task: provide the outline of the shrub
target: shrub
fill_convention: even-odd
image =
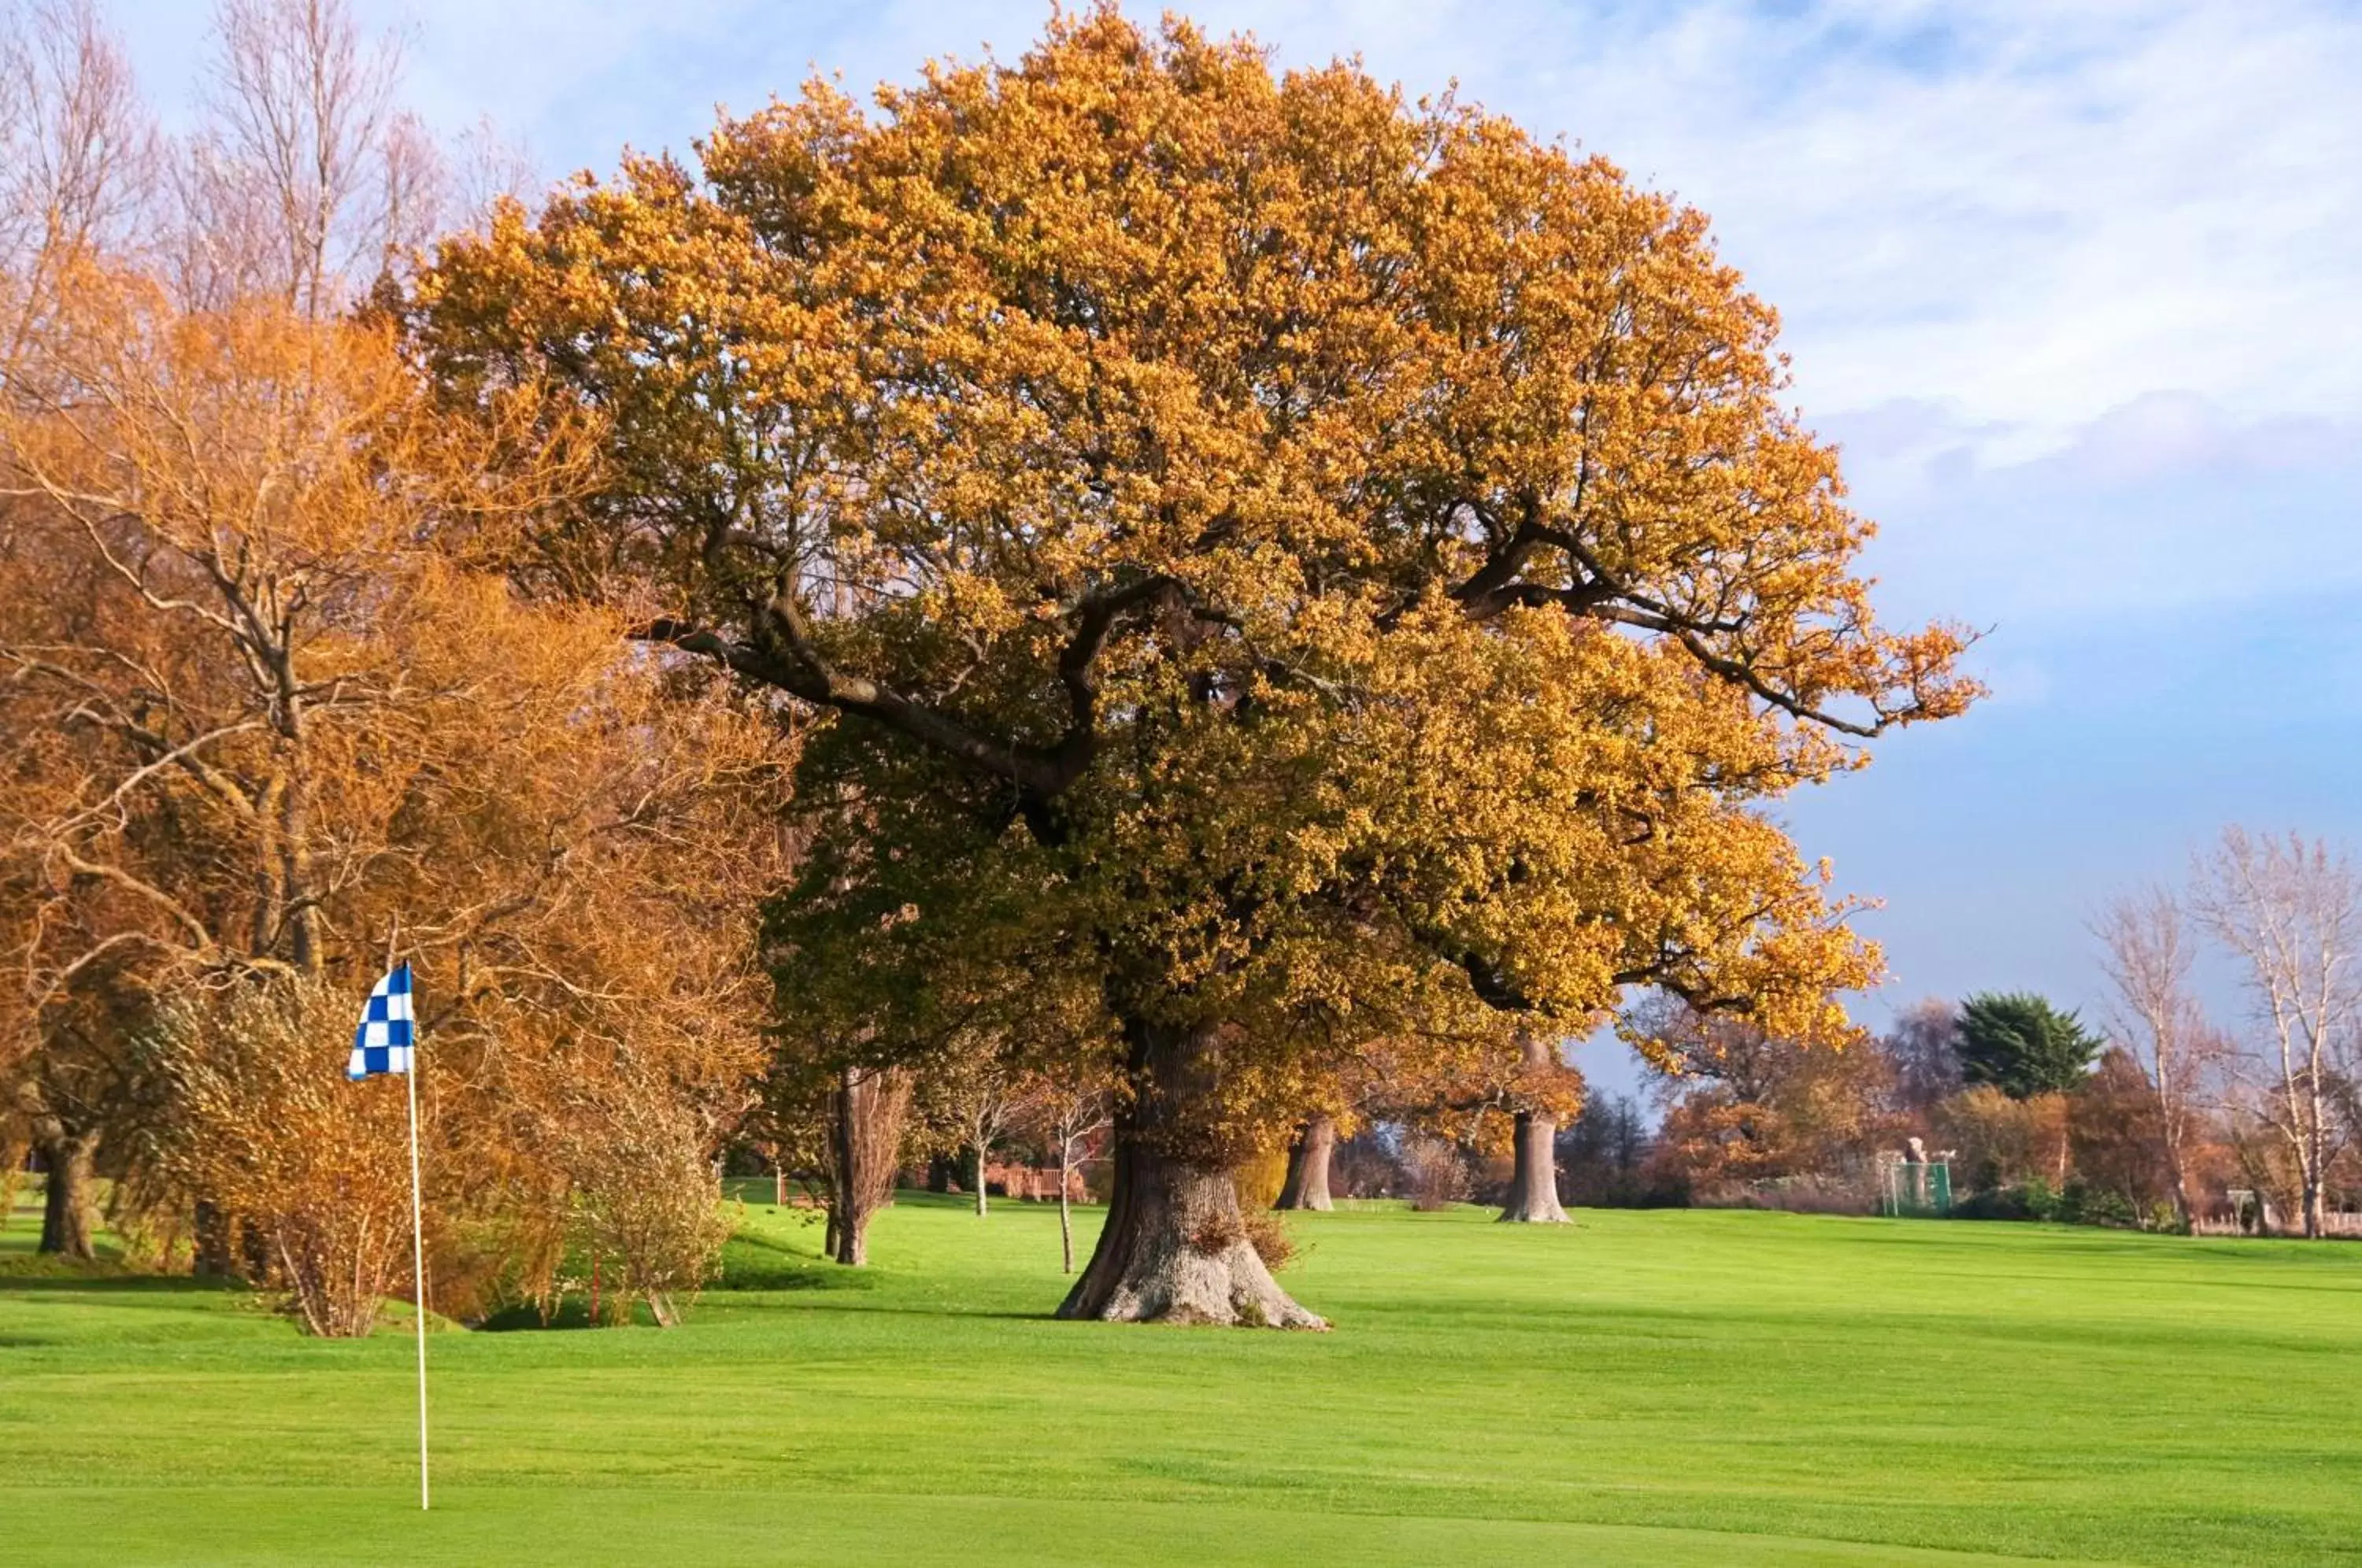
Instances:
[[[1473,1188],[1466,1163],[1458,1148],[1441,1139],[1414,1135],[1405,1141],[1401,1160],[1407,1195],[1415,1209],[1435,1212],[1469,1198]]]
[[[2017,1187],[1983,1188],[1957,1199],[1950,1212],[1953,1218],[1975,1220],[2019,1221],[2035,1218],[2028,1207],[2025,1189]]]
[[[2036,1177],[2017,1185],[1983,1189],[1955,1204],[1953,1217],[1972,1220],[2036,1221],[2131,1229],[2141,1227],[2142,1217],[2131,1200],[2122,1194],[2072,1179],[2060,1187]],[[2169,1229],[2172,1218],[2169,1208],[2166,1218]]]
[[[411,1263],[406,1087],[398,1077],[348,1083],[344,1076],[351,1011],[350,999],[314,979],[269,978],[177,1000],[163,1008],[144,1051],[166,1103],[158,1123],[155,1175],[180,1190],[203,1194],[240,1225],[248,1243],[242,1250],[250,1282],[281,1293],[285,1308],[310,1334],[360,1338],[372,1331],[381,1299],[402,1284]]]
[[[621,1091],[573,1108],[547,1130],[558,1162],[574,1183],[571,1235],[579,1248],[595,1256],[613,1289],[603,1298],[611,1322],[628,1322],[634,1298],[645,1301],[658,1326],[672,1327],[714,1274],[734,1224],[721,1210],[703,1132],[694,1110],[656,1085],[632,1087],[625,1077]]]
[[[2068,1101],[2064,1096],[2045,1094],[2023,1100],[2012,1099],[1997,1088],[1978,1085],[1938,1103],[1932,1113],[1937,1144],[1956,1150],[1953,1166],[1957,1184],[1977,1190],[2057,1181],[2069,1165]]]
[[[1233,1168],[1233,1178],[1241,1207],[1249,1209],[1268,1209],[1276,1202],[1286,1180],[1288,1163],[1287,1152],[1283,1149],[1265,1152],[1251,1156]]]
[[[1699,1207],[1757,1209],[1814,1214],[1866,1215],[1878,1211],[1878,1192],[1872,1180],[1861,1174],[1840,1172],[1828,1175],[1807,1175],[1722,1185],[1695,1191],[1693,1201]]]
[[[2112,1189],[2087,1186],[2079,1182],[2070,1182],[2063,1196],[2061,1216],[2067,1222],[2126,1229],[2141,1229],[2141,1216],[2132,1200],[2124,1194]]]

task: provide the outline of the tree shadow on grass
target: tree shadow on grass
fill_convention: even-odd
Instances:
[[[723,1250],[720,1274],[708,1289],[717,1293],[753,1291],[833,1290],[866,1291],[875,1287],[875,1279],[866,1270],[844,1266],[758,1231],[742,1231],[733,1235]]]
[[[620,1327],[624,1325],[601,1325],[591,1322],[588,1300],[568,1297],[561,1300],[557,1309],[545,1320],[538,1308],[529,1303],[522,1303],[501,1309],[473,1325],[475,1331],[494,1333],[578,1331],[605,1326]],[[635,1304],[635,1327],[645,1315],[645,1309]]]
[[[741,1294],[780,1292],[866,1292],[876,1288],[877,1279],[865,1271],[844,1267],[759,1232],[742,1231],[733,1235],[723,1247],[719,1275],[704,1289],[707,1296],[726,1297]],[[504,1309],[475,1325],[481,1331],[556,1331],[593,1328],[588,1299],[579,1286],[563,1297],[555,1311],[545,1317],[539,1308],[528,1303]],[[645,1317],[645,1309],[635,1309],[635,1315]]]
[[[0,1261],[0,1292],[39,1292],[48,1294],[161,1295],[217,1294],[243,1291],[248,1287],[227,1279],[134,1273],[105,1263],[79,1264],[43,1257],[39,1267],[21,1266],[23,1260]]]

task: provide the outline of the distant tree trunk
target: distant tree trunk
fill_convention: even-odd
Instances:
[[[2327,1163],[2323,1119],[2324,1111],[2316,1079],[2310,1087],[2310,1121],[2304,1140],[2303,1157],[2301,1163],[2301,1231],[2306,1239],[2318,1240],[2324,1235],[2324,1169]]]
[[[1330,1182],[1330,1166],[1336,1140],[1336,1123],[1329,1115],[1313,1116],[1290,1149],[1286,1176],[1275,1207],[1278,1209],[1328,1211],[1333,1209]]]
[[[1187,1113],[1193,1102],[1201,1104],[1216,1080],[1220,1032],[1214,1025],[1183,1029],[1129,1021],[1131,1088],[1114,1121],[1111,1189],[1103,1228],[1092,1257],[1059,1309],[1060,1318],[1324,1329],[1325,1321],[1296,1303],[1276,1285],[1247,1237],[1230,1171],[1207,1157],[1191,1157]]]
[[[1075,1267],[1071,1219],[1070,1190],[1073,1168],[1072,1140],[1061,1138],[1059,1152],[1059,1206],[1062,1249],[1062,1274],[1072,1275]]]
[[[1508,1222],[1570,1223],[1557,1194],[1555,1154],[1556,1122],[1550,1115],[1533,1111],[1519,1111],[1515,1118],[1513,1175],[1500,1220]]]
[[[84,1260],[94,1259],[95,1235],[94,1165],[101,1135],[94,1131],[69,1132],[61,1128],[39,1144],[49,1175],[39,1252]]]
[[[193,1206],[192,1273],[198,1277],[226,1278],[232,1274],[231,1225],[228,1218],[212,1199],[199,1198]]]
[[[2169,1110],[2166,1115],[2164,1131],[2161,1142],[2169,1175],[2169,1193],[2177,1223],[2184,1232],[2190,1230],[2192,1218],[2183,1140],[2177,1118]]]
[[[847,1266],[861,1266],[866,1263],[866,1230],[876,1211],[889,1199],[910,1091],[907,1077],[890,1070],[849,1066],[841,1071],[830,1105],[830,1186],[826,1246],[832,1260]]]
[[[12,1142],[5,1135],[0,1135],[0,1230],[5,1230],[13,1217],[16,1196],[30,1143]]]
[[[1529,1223],[1570,1223],[1558,1195],[1555,1153],[1556,1123],[1554,1116],[1530,1109],[1515,1113],[1513,1173],[1500,1221]],[[1554,1052],[1551,1044],[1530,1035],[1523,1042],[1522,1050],[1528,1066],[1546,1065]]]

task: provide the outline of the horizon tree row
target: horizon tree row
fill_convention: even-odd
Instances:
[[[1869,1051],[1819,1052],[1768,1035],[1743,1019],[1701,1017],[1677,1006],[1651,1008],[1646,1020],[1672,1049],[1651,1088],[1664,1120],[1652,1136],[1622,1107],[1587,1107],[1570,1148],[1569,1195],[1587,1201],[1758,1203],[1867,1212],[1879,1193],[1879,1165],[1913,1138],[1952,1159],[1955,1186],[1980,1214],[2087,1219],[2159,1229],[2259,1230],[2312,1236],[2362,1232],[2362,886],[2347,850],[2298,834],[2265,835],[2233,826],[2193,857],[2186,891],[2154,884],[2108,900],[2092,924],[2108,994],[2097,1030],[2037,994],[1987,991],[1953,1004],[1929,999],[1906,1010]],[[2216,1021],[2197,982],[2209,951],[2248,998],[2245,1028]]]

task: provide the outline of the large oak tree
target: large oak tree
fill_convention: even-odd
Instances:
[[[1631,988],[1655,986],[1807,1040],[1846,1028],[1831,993],[1869,980],[1877,961],[1761,803],[1859,761],[1861,739],[1964,706],[1957,630],[1883,631],[1850,564],[1869,528],[1842,503],[1836,458],[1783,404],[1775,317],[1714,254],[1703,216],[1469,106],[1406,100],[1349,64],[1275,76],[1259,47],[1171,23],[1153,35],[1104,8],[1058,20],[1019,62],[937,66],[866,113],[823,84],[714,130],[695,171],[646,157],[445,248],[414,300],[419,346],[456,397],[546,378],[568,384],[607,425],[616,476],[517,567],[548,590],[639,606],[643,636],[706,657],[836,718],[806,751],[804,800],[829,813],[779,927],[787,972],[916,1048],[983,1008],[1005,973],[1102,1010],[1127,1077],[1109,1223],[1063,1310],[1073,1315],[1317,1325],[1274,1285],[1243,1236],[1225,1162],[1301,1114],[1297,1092],[1374,1044],[1499,1074],[1525,1035],[1590,1028]]]

